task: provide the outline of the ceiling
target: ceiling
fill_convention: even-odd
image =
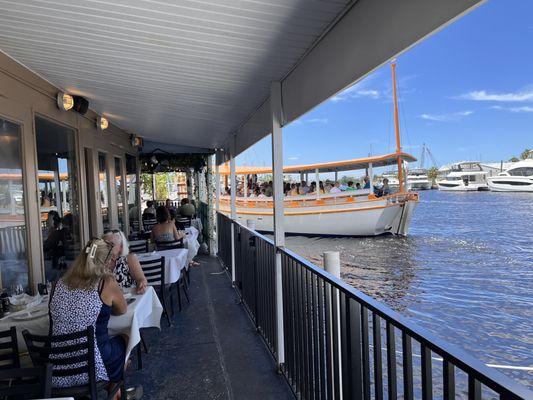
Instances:
[[[113,124],[153,141],[205,148],[221,147],[229,137],[269,96],[270,82],[284,77],[346,8],[351,0],[115,0],[111,2],[98,0],[0,0],[0,50],[60,88],[87,98],[93,110],[108,117]]]

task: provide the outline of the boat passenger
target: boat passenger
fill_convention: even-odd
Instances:
[[[341,191],[339,182],[335,182],[333,187],[331,188],[330,193],[340,193]]]
[[[298,191],[297,185],[294,183],[292,183],[290,189],[289,195],[292,196],[298,196],[299,192]]]
[[[267,191],[265,190],[267,189],[263,188],[260,190],[260,194],[256,197],[261,198],[266,198],[268,197],[265,192]]]
[[[354,183],[353,181],[349,181],[345,190],[346,191],[353,191],[357,189],[354,187]]]
[[[333,187],[332,183],[328,180],[327,180],[325,185],[324,186],[325,193],[330,193],[332,188],[333,188]]]
[[[381,189],[382,195],[384,195],[385,196],[390,194],[390,190],[388,177],[383,179],[383,184]]]
[[[365,176],[363,180],[364,182],[363,190],[364,189],[370,189],[370,180],[368,176]]]
[[[265,196],[270,197],[272,197],[273,193],[273,182],[271,181],[269,181],[264,190],[265,190]]]
[[[325,194],[325,190],[324,185],[322,181],[319,181],[319,190],[320,194]]]
[[[301,183],[300,187],[299,194],[304,195],[308,194],[310,190],[310,188],[305,180],[302,180]]]
[[[360,190],[361,189],[361,185],[358,181],[356,184],[356,190]]]

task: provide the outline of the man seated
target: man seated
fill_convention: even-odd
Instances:
[[[340,193],[341,191],[339,182],[335,182],[332,188],[331,188],[329,193]]]
[[[354,183],[353,181],[349,181],[345,190],[346,191],[353,191],[357,189],[354,187]]]
[[[363,189],[370,189],[370,180],[368,176],[365,176],[363,180],[364,184]]]
[[[179,213],[182,217],[191,218],[195,215],[196,211],[194,205],[190,204],[190,202],[188,198],[183,198],[181,201],[181,205],[179,208]]]

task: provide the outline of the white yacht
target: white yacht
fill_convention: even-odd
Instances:
[[[426,169],[413,169],[408,171],[407,180],[408,186],[410,190],[427,190],[431,189],[432,184],[428,177]]]
[[[436,182],[439,190],[446,191],[482,191],[489,190],[487,183],[487,178],[488,172],[483,170],[479,162],[466,161],[452,164],[446,168],[447,174]]]
[[[513,163],[513,165],[503,172],[495,176],[487,178],[488,185],[491,191],[506,192],[529,192],[533,193],[533,158],[528,158],[528,159]]]

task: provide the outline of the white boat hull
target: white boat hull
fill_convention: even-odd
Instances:
[[[488,178],[488,186],[491,191],[500,192],[528,192],[533,193],[533,177],[509,176],[502,177],[496,177]]]
[[[447,186],[450,184],[442,184],[438,182],[437,183],[438,189],[442,191],[460,191],[464,192],[471,191],[484,191],[488,190],[488,188],[487,184],[474,184],[464,185],[464,183],[460,183],[455,186]]]
[[[348,206],[344,205],[333,207],[313,207],[312,212],[300,213],[296,210],[287,210],[284,221],[284,227],[287,234],[327,236],[375,236],[385,234],[389,234],[405,236],[408,232],[410,223],[417,201],[413,200],[392,203],[386,199],[368,202],[354,203]],[[254,225],[256,231],[273,232],[273,217],[271,213],[256,214],[253,210],[237,208],[237,221],[246,226]]]
[[[409,185],[411,186],[409,186],[411,190],[430,190],[432,186],[431,182],[427,181],[423,181],[425,182],[410,182]]]

